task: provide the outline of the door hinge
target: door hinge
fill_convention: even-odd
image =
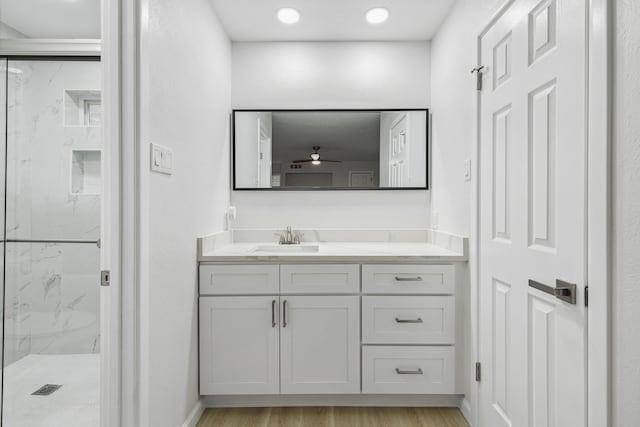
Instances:
[[[483,87],[483,75],[482,71],[484,70],[485,66],[481,66],[471,70],[471,74],[476,74],[476,88],[478,91],[482,91]]]
[[[589,287],[587,286],[585,286],[584,301],[585,307],[588,307],[589,305]]]
[[[475,378],[476,382],[480,382],[481,380],[481,364],[480,362],[476,362],[475,367]]]
[[[106,287],[110,286],[110,271],[108,270],[102,270],[101,273],[101,286]]]

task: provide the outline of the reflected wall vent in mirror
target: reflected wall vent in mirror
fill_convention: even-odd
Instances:
[[[101,95],[100,91],[92,90],[66,90],[64,98],[64,114],[65,126],[97,127],[102,125],[102,114]]]
[[[75,195],[97,195],[101,194],[101,150],[72,150],[71,173],[71,193]]]
[[[395,190],[428,190],[428,109],[392,109],[388,110],[233,110],[233,166],[234,190]]]

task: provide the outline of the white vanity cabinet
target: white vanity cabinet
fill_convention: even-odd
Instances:
[[[456,332],[455,269],[453,265],[368,265],[362,265],[362,392],[372,394],[451,394],[455,392],[455,354]]]
[[[404,394],[427,395],[460,394],[462,359],[456,348],[460,345],[460,327],[457,323],[456,268],[454,264],[427,264],[271,263],[200,264],[200,389],[202,395],[341,395],[371,394],[382,395]]]
[[[338,264],[329,266],[309,265],[200,265],[200,390],[203,395],[280,394],[341,394],[360,393],[360,330],[359,265]],[[273,278],[279,277],[280,281],[273,284]],[[260,293],[272,294],[267,296],[253,295]],[[281,277],[280,270],[286,272]]]

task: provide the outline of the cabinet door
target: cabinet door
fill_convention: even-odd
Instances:
[[[279,329],[277,312],[279,303],[278,297],[201,297],[199,318],[200,332],[200,390],[202,395],[229,394],[277,394],[279,390]]]
[[[281,296],[281,393],[286,394],[343,394],[360,392],[359,296]]]

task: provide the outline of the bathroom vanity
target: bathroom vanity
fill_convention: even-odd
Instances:
[[[281,404],[310,395],[322,396],[331,404],[358,402],[357,397],[376,395],[380,404],[391,403],[394,395],[417,395],[425,402],[425,395],[438,396],[440,404],[456,404],[464,391],[465,368],[470,364],[464,361],[466,310],[468,280],[466,239],[429,230],[303,230],[296,232],[301,244],[285,245],[277,243],[281,234],[278,230],[234,230],[199,239],[199,287],[200,391],[202,396],[213,396],[211,404],[243,404],[245,395],[260,396],[263,403]]]

